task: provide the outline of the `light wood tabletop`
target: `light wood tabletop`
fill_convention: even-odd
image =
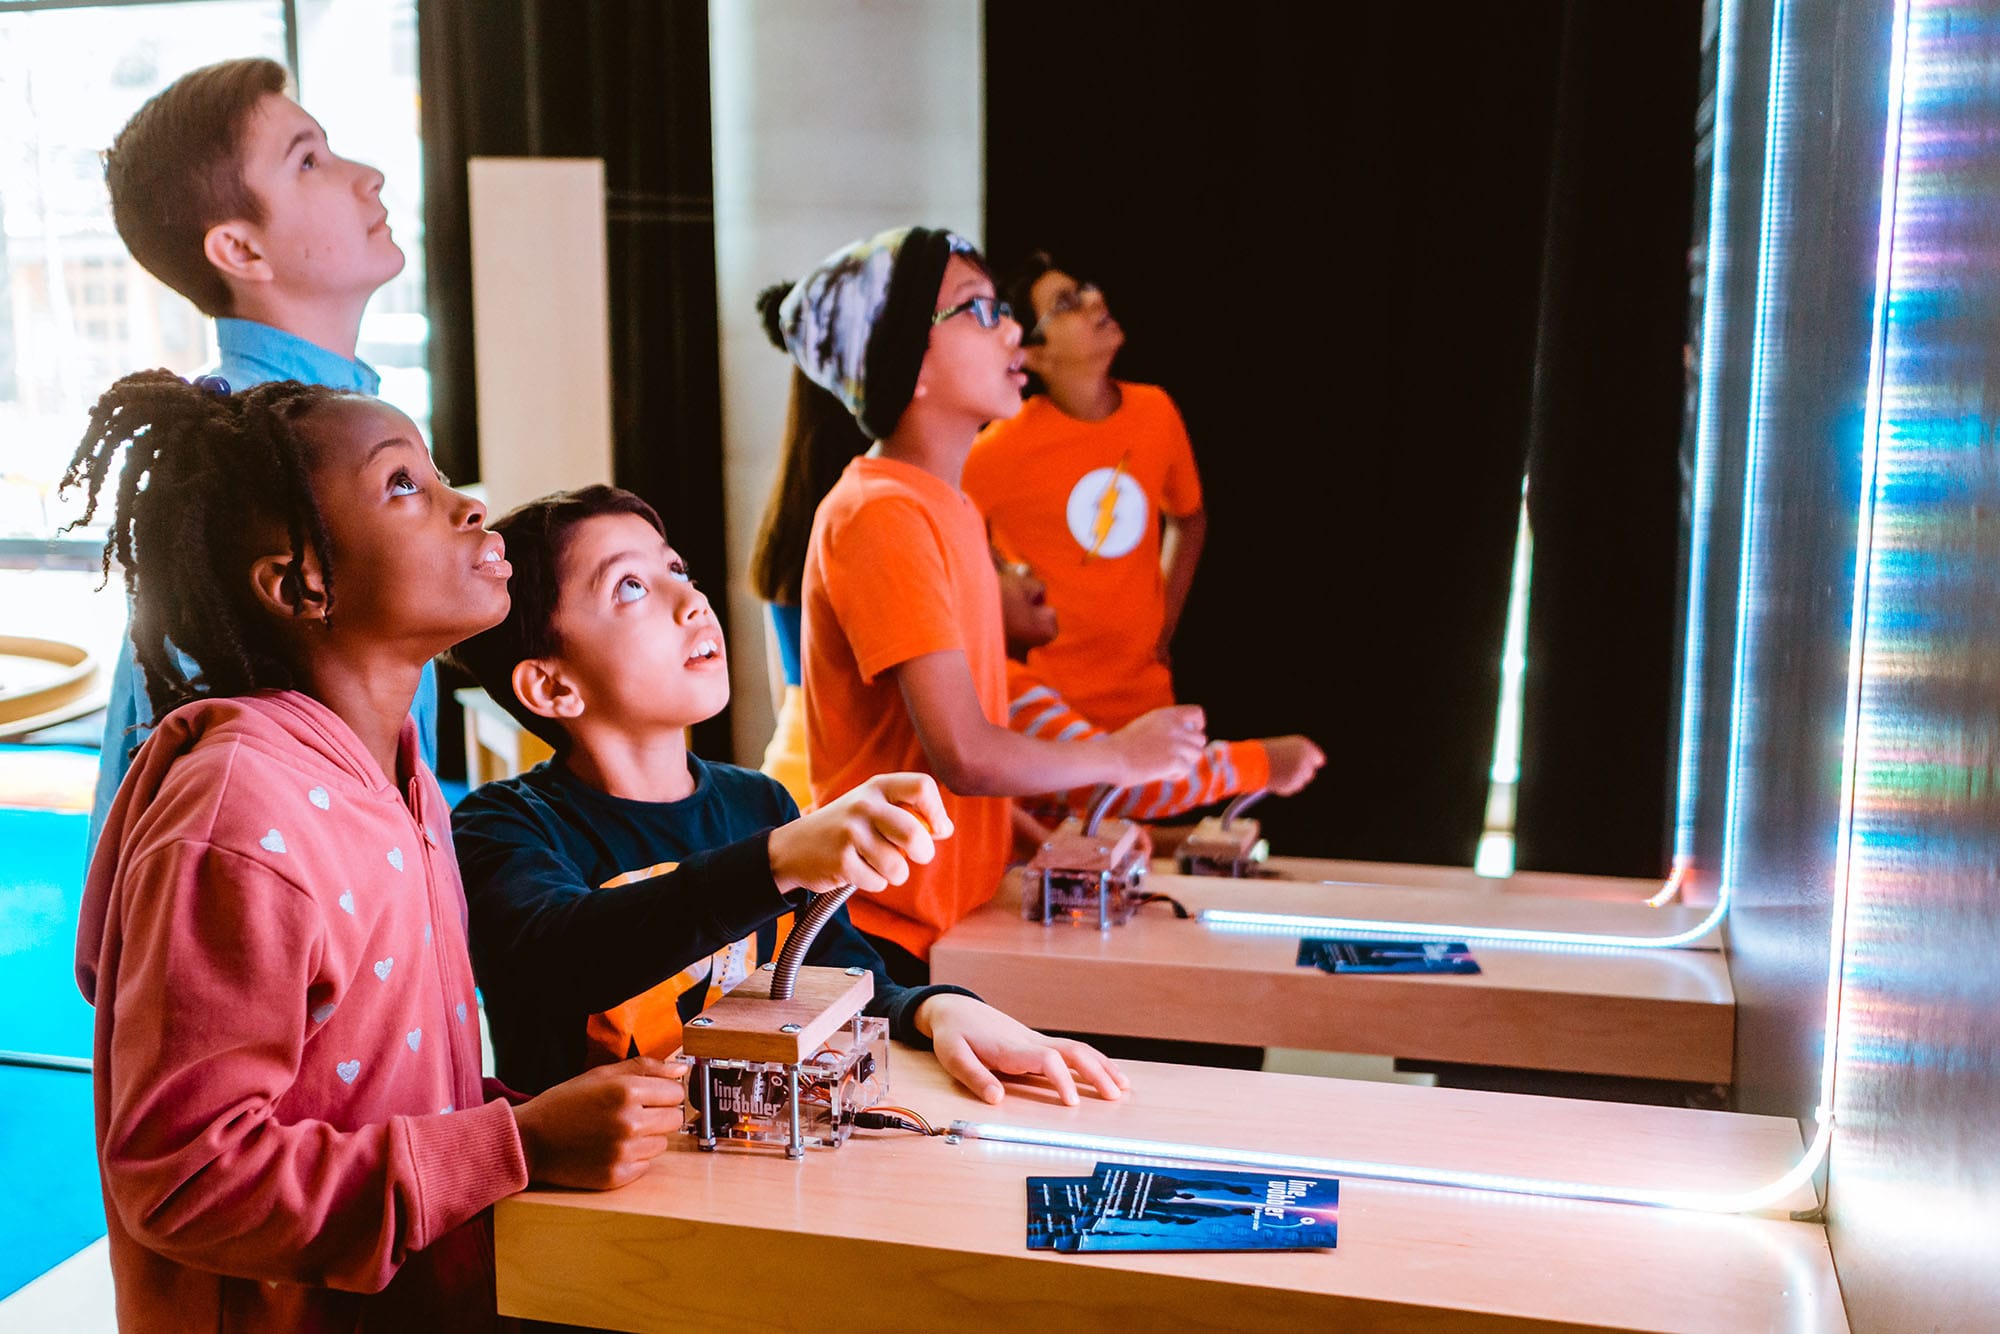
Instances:
[[[1454,889],[1477,893],[1524,894],[1540,896],[1643,902],[1661,892],[1665,882],[1658,880],[1543,872],[1518,871],[1504,877],[1487,877],[1467,867],[1357,861],[1273,855],[1260,864],[1264,872],[1278,879],[1308,882],[1326,881],[1360,885]],[[1175,863],[1161,858],[1153,863],[1156,870],[1172,873]]]
[[[883,1331],[1007,1327],[1101,1332],[1107,1319],[1178,1329],[1292,1329],[1329,1318],[1372,1329],[1844,1330],[1846,1326],[1823,1228],[1783,1216],[1716,1215],[1344,1178],[1337,1249],[1301,1253],[1057,1255],[1025,1249],[1027,1176],[1088,1174],[1101,1154],[863,1131],[847,1145],[788,1163],[777,1150],[732,1145],[704,1155],[684,1136],[635,1184],[610,1192],[528,1191],[496,1207],[498,1290],[502,1313],[624,1329]],[[1133,1090],[1123,1101],[1063,1107],[1041,1088],[1015,1083],[1001,1104],[987,1107],[952,1085],[929,1055],[896,1046],[891,1056],[890,1097],[940,1123],[960,1118],[1101,1134],[1632,1187],[1734,1191],[1774,1182],[1802,1152],[1796,1125],[1780,1118],[1128,1062]],[[1793,1211],[1814,1206],[1809,1187],[1782,1203]]]
[[[932,947],[933,980],[964,986],[1033,1027],[1124,1036],[1375,1054],[1418,1060],[1718,1084],[1732,1079],[1734,999],[1725,958],[1714,949],[1572,951],[1472,941],[1480,975],[1333,975],[1297,964],[1298,936],[1225,931],[1175,917],[1163,903],[1144,906],[1129,923],[1108,930],[1022,921],[1015,878],[993,902],[954,927]],[[1208,907],[1658,936],[1698,923],[1703,914],[1694,908],[1418,887],[1395,888],[1151,876],[1147,888],[1173,895],[1193,911]]]

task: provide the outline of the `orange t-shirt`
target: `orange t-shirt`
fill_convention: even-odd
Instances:
[[[993,542],[1006,556],[1027,562],[1046,586],[1059,628],[1052,643],[1030,652],[1027,665],[1082,714],[1107,730],[1120,727],[1150,709],[1174,703],[1171,675],[1155,654],[1165,619],[1165,589],[1161,566],[1161,515],[1182,516],[1201,508],[1201,489],[1186,429],[1170,397],[1156,386],[1120,382],[1121,407],[1100,422],[1070,418],[1044,396],[1031,398],[1016,417],[991,424],[975,442],[964,470],[963,487],[985,518]]]
[[[918,467],[897,460],[863,457],[853,461],[819,506],[809,544],[803,584],[803,668],[809,769],[814,802],[820,807],[878,773],[931,770],[891,668],[925,654],[963,650],[982,711],[995,726],[1006,726],[1005,654],[998,585],[980,515],[963,493]],[[955,831],[905,884],[849,899],[848,912],[861,930],[893,941],[924,959],[937,936],[995,895],[1012,847],[1008,802],[1002,798],[961,796],[942,792]]]

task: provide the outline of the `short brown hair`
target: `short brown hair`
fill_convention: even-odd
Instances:
[[[205,253],[206,232],[219,223],[239,218],[255,223],[263,222],[262,204],[242,179],[242,138],[249,114],[267,94],[284,94],[288,78],[283,66],[267,58],[244,58],[208,65],[184,75],[145,104],[123,128],[105,154],[105,173],[116,230],[136,261],[211,317],[231,314],[231,290]]]

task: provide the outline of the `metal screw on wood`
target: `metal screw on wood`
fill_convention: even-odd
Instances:
[[[700,1027],[704,1027],[711,1026],[713,1022],[711,1018],[704,1016],[698,1016],[688,1021],[689,1026]]]
[[[845,969],[846,975],[858,977],[863,975],[866,971],[862,966],[850,966]]]
[[[788,1034],[794,1034],[800,1032],[800,1025],[793,1023],[788,1023],[781,1026],[779,1031]]]

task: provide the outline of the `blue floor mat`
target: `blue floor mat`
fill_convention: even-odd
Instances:
[[[0,1174],[15,1202],[0,1211],[0,1298],[11,1293],[106,1233],[95,1155],[91,1079],[90,1075],[0,1066]]]
[[[84,814],[0,807],[0,968],[0,1049],[85,1057],[91,1054],[93,1012],[80,995],[74,977],[74,948],[88,818]],[[0,1297],[6,1296],[105,1233],[95,1154],[90,1075],[0,1066],[0,1173],[17,1203],[0,1211]]]
[[[0,1049],[88,1057],[91,1053],[93,1012],[79,993],[74,974],[75,933],[83,872],[87,816],[77,813],[0,808],[0,847],[7,850],[0,862]]]

